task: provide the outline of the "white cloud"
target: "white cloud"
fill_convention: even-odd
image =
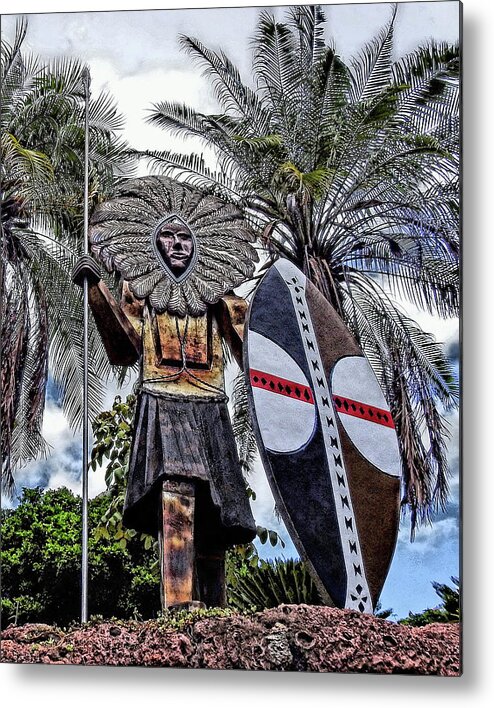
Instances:
[[[457,516],[448,516],[436,520],[431,524],[426,524],[419,527],[416,531],[414,541],[410,543],[410,527],[409,522],[401,524],[398,539],[398,550],[401,552],[405,551],[413,555],[434,557],[444,546],[453,544],[458,548],[459,524],[459,520]]]
[[[205,81],[193,67],[187,69],[159,68],[128,76],[122,76],[110,61],[97,59],[90,62],[92,82],[92,92],[95,97],[101,91],[109,92],[115,98],[120,112],[125,118],[124,136],[135,149],[144,150],[167,150],[204,152],[205,148],[199,139],[186,140],[172,136],[161,128],[145,123],[148,112],[152,105],[163,100],[182,103],[207,113],[217,111],[217,105],[211,96]]]
[[[17,472],[15,480],[18,494],[25,487],[32,487],[39,486],[49,489],[54,489],[65,486],[77,495],[82,495],[82,435],[80,431],[74,432],[70,427],[68,421],[63,412],[52,400],[48,400],[46,405],[42,431],[49,448],[48,457],[32,461]],[[105,490],[104,469],[98,468],[94,472],[90,467],[88,475],[88,491],[89,499]],[[110,408],[117,393],[125,397],[132,387],[129,382],[123,389],[118,389],[114,384],[107,387],[105,397],[105,408]],[[2,497],[2,508],[11,508],[17,501]]]

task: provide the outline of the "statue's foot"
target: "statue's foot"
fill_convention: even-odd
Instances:
[[[191,611],[203,609],[206,609],[206,603],[199,601],[185,601],[187,602],[182,602],[169,605],[166,609],[173,612],[182,611]]]

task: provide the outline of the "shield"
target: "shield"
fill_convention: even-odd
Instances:
[[[249,309],[245,339],[245,366],[252,419],[264,467],[278,508],[300,556],[306,561],[324,600],[339,607],[372,613],[387,575],[396,543],[398,529],[401,464],[397,436],[390,410],[368,361],[336,311],[292,263],[282,258],[271,267],[256,290]]]

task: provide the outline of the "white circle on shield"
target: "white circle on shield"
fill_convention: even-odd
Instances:
[[[388,406],[372,368],[364,356],[348,356],[340,359],[334,367],[332,375],[332,390],[333,400],[341,422],[351,441],[362,455],[381,471],[393,476],[401,476],[401,461],[397,436]]]
[[[248,349],[250,377],[257,420],[262,440],[266,449],[271,451],[287,453],[296,451],[306,445],[312,436],[316,422],[316,414],[313,395],[306,377],[300,367],[286,351],[269,339],[251,330],[248,335]]]

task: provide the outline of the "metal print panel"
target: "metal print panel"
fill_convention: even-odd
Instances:
[[[460,676],[461,609],[459,456],[460,178],[460,2],[417,2],[2,15],[1,259],[1,662]]]

